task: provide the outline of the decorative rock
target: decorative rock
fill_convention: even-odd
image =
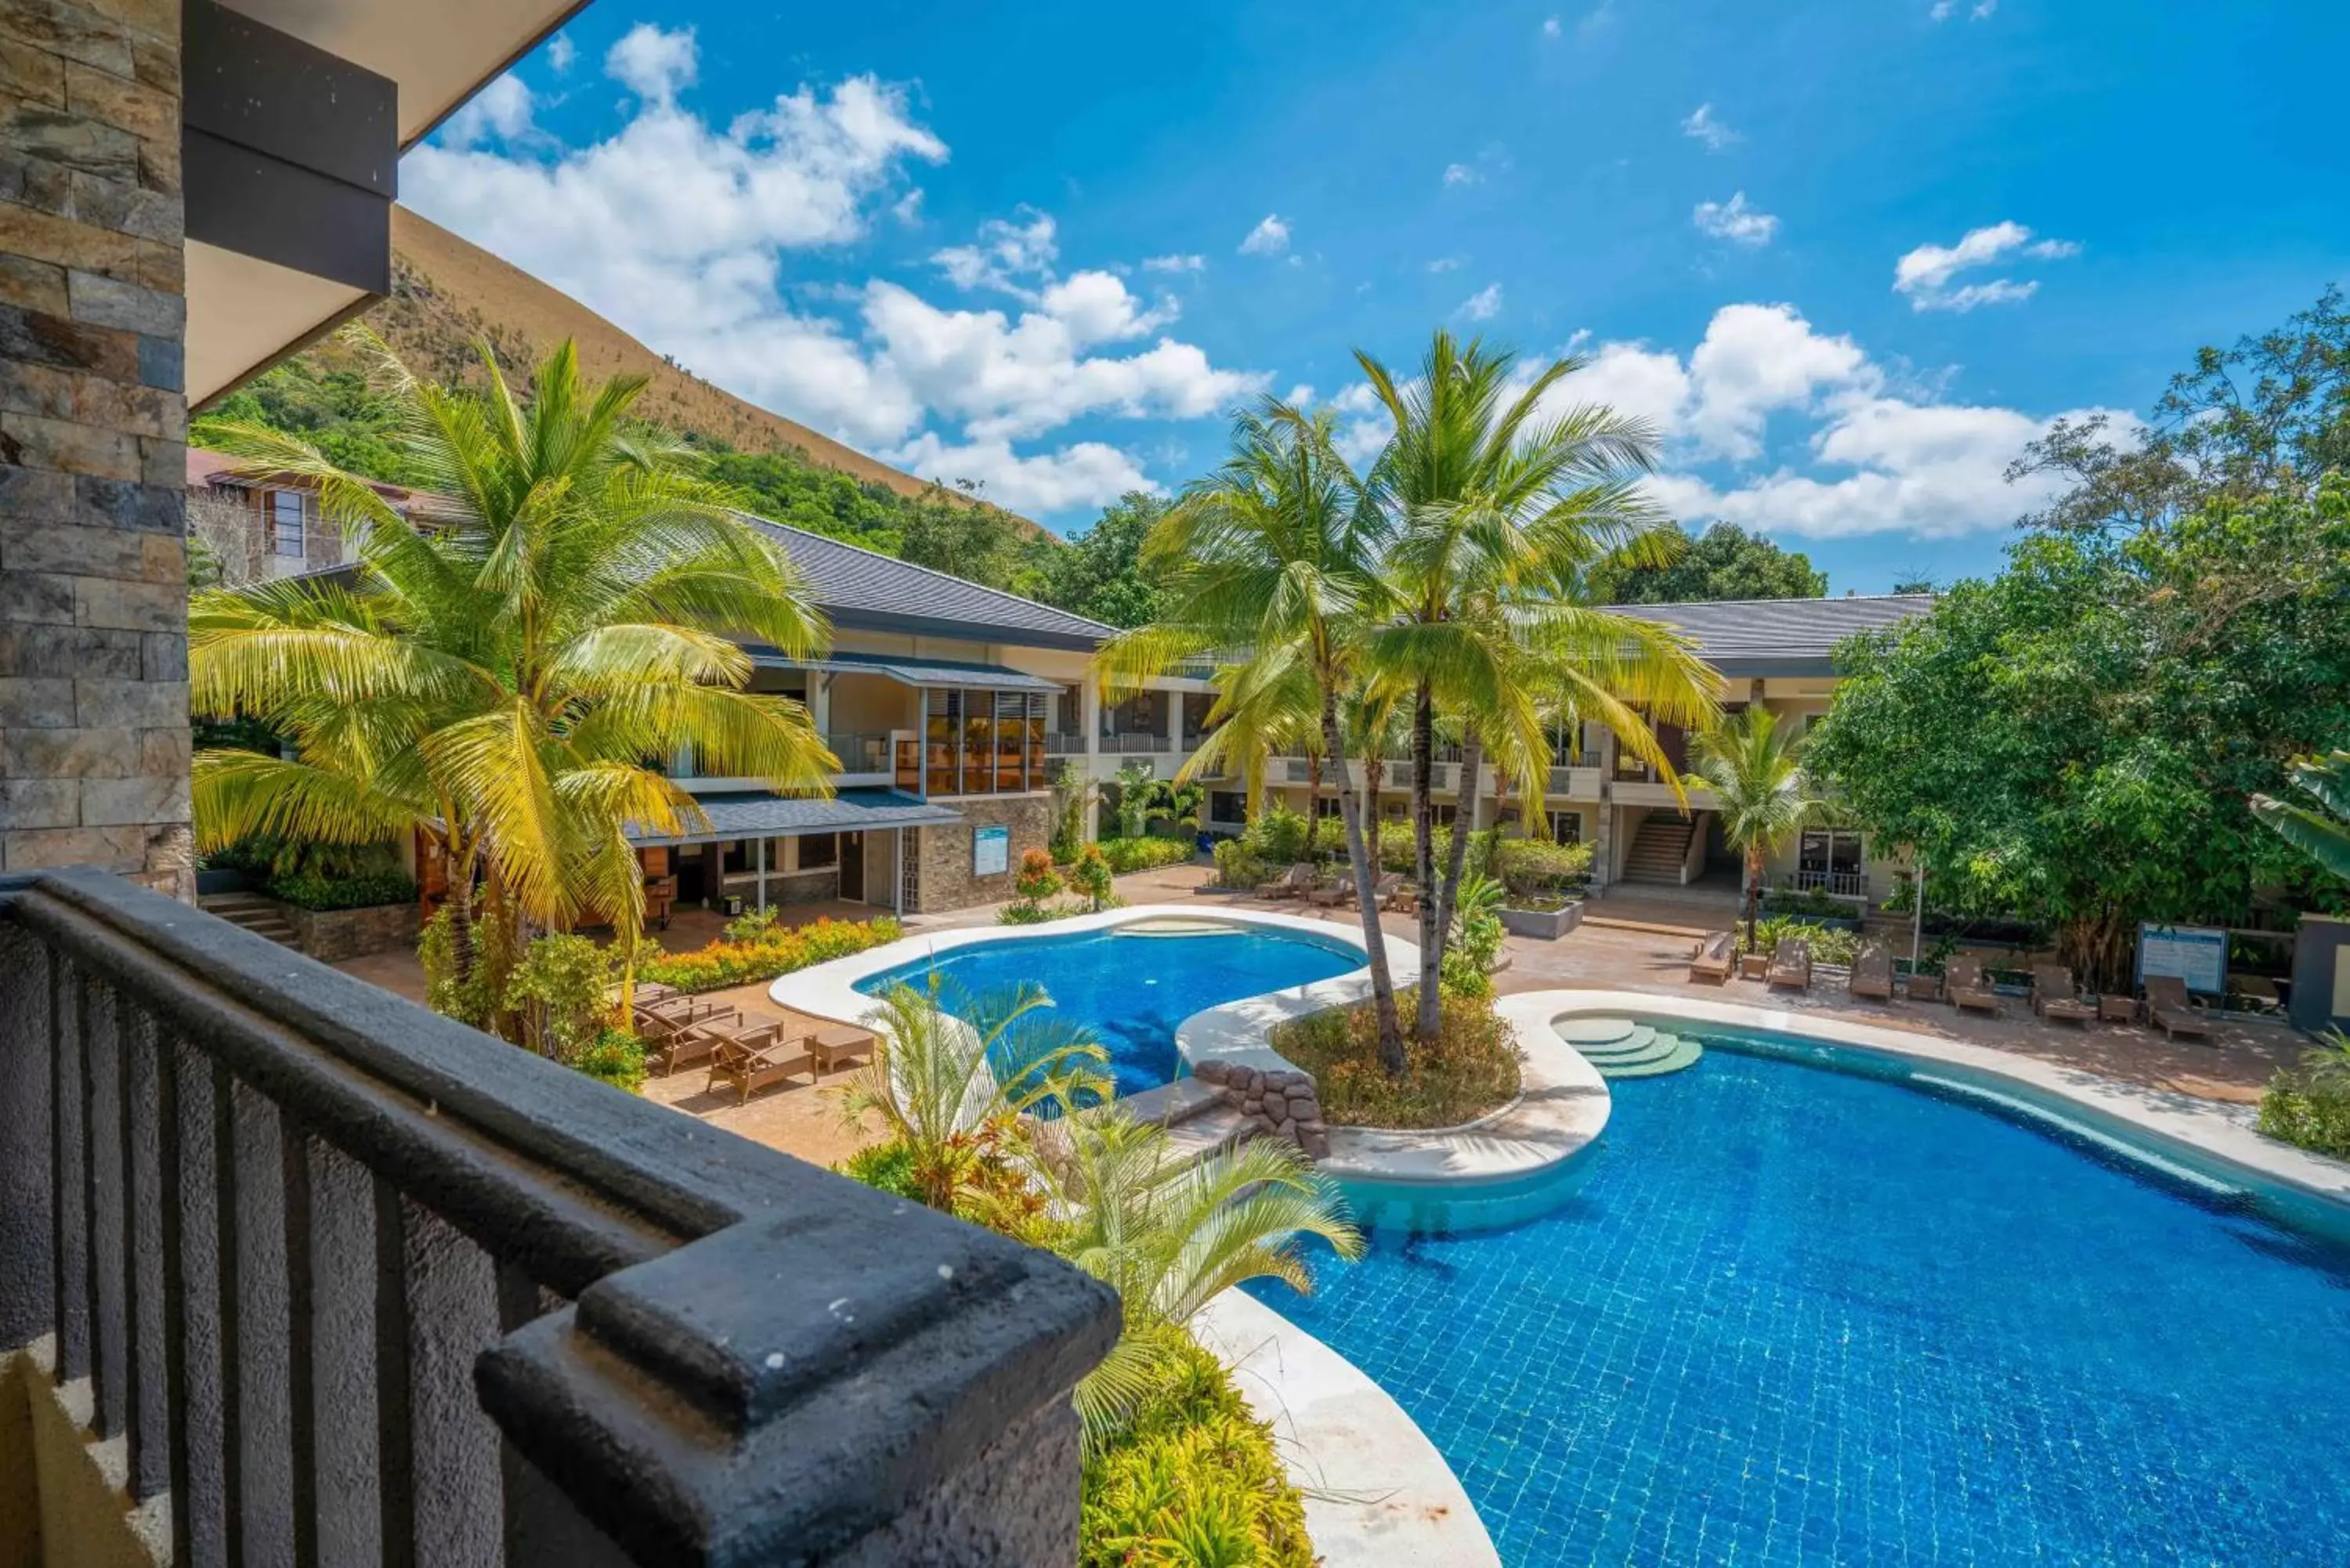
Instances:
[[[1310,1157],[1318,1160],[1329,1157],[1330,1146],[1326,1132],[1309,1132],[1303,1135],[1302,1146]]]
[[[1297,1142],[1297,1123],[1292,1119],[1283,1119],[1274,1129],[1277,1136],[1285,1141]]]
[[[1222,1061],[1212,1059],[1196,1064],[1193,1068],[1193,1076],[1205,1083],[1220,1086],[1226,1084],[1231,1070],[1229,1064]]]

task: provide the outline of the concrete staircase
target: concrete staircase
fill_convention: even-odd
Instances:
[[[1557,1033],[1607,1078],[1654,1076],[1679,1071],[1695,1064],[1703,1054],[1700,1043],[1649,1025],[1618,1018],[1577,1018],[1564,1020],[1555,1025]]]
[[[275,903],[257,895],[246,892],[202,895],[198,903],[203,910],[286,947],[300,950],[295,931]]]
[[[1631,883],[1677,886],[1682,884],[1689,850],[1698,828],[1698,820],[1669,810],[1652,811],[1641,820],[1627,856],[1623,880]]]

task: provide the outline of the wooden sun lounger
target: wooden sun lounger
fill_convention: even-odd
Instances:
[[[1689,974],[1690,981],[1706,981],[1726,982],[1736,965],[1734,933],[1724,931],[1711,934],[1698,943],[1690,960]]]
[[[2174,1039],[2180,1035],[2208,1039],[2211,1030],[2192,1004],[2182,979],[2175,976],[2148,976],[2144,983],[2147,1022],[2165,1030],[2167,1036]]]
[[[813,1037],[803,1025],[771,1020],[739,1033],[714,1033],[717,1041],[704,1093],[713,1090],[722,1080],[739,1089],[739,1103],[745,1103],[755,1091],[806,1072],[813,1084],[820,1075]]]
[[[1770,987],[1789,986],[1808,989],[1812,979],[1812,962],[1807,939],[1788,937],[1781,940],[1773,956],[1767,973],[1767,983]]]
[[[1311,864],[1300,862],[1293,865],[1284,877],[1259,886],[1256,890],[1257,896],[1270,899],[1279,899],[1299,897],[1313,888],[1315,878],[1315,870]]]
[[[2081,1000],[2071,971],[2063,965],[2041,964],[2033,966],[2032,1006],[2038,1014],[2045,1019],[2085,1024],[2096,1017],[2097,1008]]]
[[[1946,969],[1946,995],[1955,1009],[1962,1011],[1971,1008],[1985,1011],[1995,1016],[2002,1011],[1999,994],[1985,978],[1981,961],[1970,957],[1952,959]]]
[[[1381,908],[1390,912],[1404,913],[1415,913],[1419,909],[1419,892],[1416,886],[1405,880],[1399,875],[1394,875],[1392,885],[1381,900]]]
[[[1847,982],[1849,993],[1856,997],[1869,997],[1891,1002],[1895,996],[1895,982],[1891,958],[1882,946],[1872,945],[1865,948],[1854,959]]]

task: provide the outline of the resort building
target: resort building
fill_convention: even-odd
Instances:
[[[1708,791],[1689,788],[1685,813],[1671,786],[1597,724],[1586,724],[1579,734],[1559,734],[1542,809],[1555,839],[1594,845],[1594,885],[1627,883],[1685,887],[1714,876],[1734,882],[1738,859],[1724,847]],[[1836,684],[1833,651],[1843,639],[1925,614],[1933,607],[1932,595],[1633,605],[1625,612],[1671,626],[1683,632],[1721,676],[1720,701],[1730,712],[1759,703],[1801,732],[1827,711]],[[1898,858],[1850,829],[1809,828],[1768,867],[1772,883],[1872,904],[1887,897]],[[1522,828],[1525,805],[1487,765],[1474,801],[1461,802],[1459,750],[1440,746],[1433,781],[1439,820],[1455,822],[1465,811],[1476,828]],[[1319,802],[1308,802],[1308,760],[1293,755],[1273,763],[1274,793],[1295,811],[1337,812],[1336,768],[1327,763]],[[1409,762],[1401,752],[1386,763],[1380,790],[1382,818],[1400,822],[1409,810]],[[1242,825],[1243,789],[1237,783],[1211,794],[1210,830],[1236,833]],[[1671,725],[1658,729],[1661,749],[1678,767],[1686,767],[1689,736]],[[1364,787],[1359,763],[1348,764],[1351,787]]]

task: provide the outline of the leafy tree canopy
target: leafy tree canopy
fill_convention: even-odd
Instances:
[[[1823,597],[1827,591],[1827,574],[1814,568],[1805,554],[1785,550],[1762,535],[1751,535],[1732,524],[1717,524],[1689,542],[1671,563],[1638,565],[1605,562],[1593,569],[1590,587],[1596,601],[1607,604],[1642,604]]]
[[[312,354],[289,358],[237,390],[209,413],[218,422],[261,427],[289,436],[315,448],[341,471],[391,483],[411,483],[400,427],[400,414],[397,399],[370,385],[363,368],[331,369]]]
[[[1846,644],[1835,710],[1812,733],[1805,758],[1878,840],[1918,846],[1937,902],[1972,913],[2013,912],[2051,921],[2069,963],[2105,984],[2125,982],[2139,919],[2243,923],[2262,888],[2313,898],[2310,869],[2252,817],[2248,797],[2282,789],[2290,759],[2350,738],[2350,484],[2336,476],[2308,494],[2293,488],[2244,504],[2222,494],[2196,510],[2123,534],[2043,527],[2018,541],[2001,576],[1952,588],[1930,617]]]
[[[1045,557],[1041,597],[1049,604],[1118,628],[1140,627],[1162,617],[1171,597],[1160,582],[1145,576],[1139,566],[1144,539],[1167,509],[1167,502],[1145,492],[1133,491],[1110,505],[1089,529],[1069,537],[1066,547]]]

